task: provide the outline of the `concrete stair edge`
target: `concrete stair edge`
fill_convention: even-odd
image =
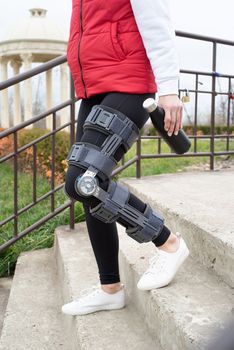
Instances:
[[[0,340],[0,350],[36,350],[50,350],[58,348],[62,350],[66,350],[70,349],[68,340],[62,332],[58,307],[60,297],[56,285],[56,273],[53,258],[52,248],[42,249],[22,252],[18,257],[7,306]]]
[[[11,275],[10,277],[8,277],[0,278],[0,338],[3,325],[5,314],[8,302],[13,279]]]
[[[129,304],[131,302],[127,299],[127,307],[119,310],[97,312],[88,315],[80,316],[76,316],[64,315],[65,321],[74,329],[70,330],[71,334],[77,333],[77,344],[81,350],[92,350],[95,342],[95,350],[112,349],[114,344],[115,349],[122,350],[125,346],[129,349],[156,350],[162,350],[158,341],[146,336],[148,332],[144,324],[140,321],[135,309]],[[97,282],[97,275],[94,274],[94,266],[97,271],[96,263],[91,253],[91,248],[88,236],[87,235],[85,223],[80,223],[76,225],[75,230],[71,230],[67,227],[61,226],[56,229],[56,240],[54,251],[58,266],[61,283],[65,285],[63,289],[63,296],[64,302],[74,299],[80,290],[88,284],[90,286]],[[87,269],[87,280],[78,280],[87,265],[80,266],[85,263],[87,256],[90,263]],[[79,248],[80,244],[81,250],[77,251],[77,255],[75,258],[74,250]],[[102,329],[102,337],[100,337],[100,329]],[[141,329],[136,330],[141,324]],[[67,255],[70,250],[70,256]],[[77,271],[77,279],[75,279]]]
[[[67,272],[68,268],[64,262],[61,251],[61,248],[59,244],[58,235],[59,232],[68,231],[69,233],[69,227],[61,226],[56,228],[55,232],[54,247],[53,245],[54,260],[57,268],[58,274],[59,283],[61,290],[61,299],[62,301],[61,306],[66,302],[71,299],[72,289],[70,284],[70,280]],[[66,315],[62,314],[62,321],[66,332],[71,339],[72,339],[71,350],[80,350],[80,343],[79,338],[76,331],[75,318],[71,317],[66,317]]]
[[[211,275],[209,270],[205,270],[199,263],[195,264],[190,256],[181,267],[171,284],[163,288],[157,289],[150,291],[143,291],[137,290],[137,283],[141,275],[148,265],[146,261],[154,252],[154,247],[149,243],[138,246],[139,244],[126,235],[124,228],[118,225],[118,229],[120,240],[120,253],[119,257],[121,278],[126,285],[130,297],[137,309],[144,319],[152,336],[156,335],[160,337],[160,345],[166,350],[193,350],[204,349],[205,344],[220,331],[227,320],[232,319],[234,312],[233,304],[234,302],[234,290],[220,280],[216,275]],[[190,283],[186,281],[186,274],[192,283],[190,292]],[[212,292],[215,291],[214,296],[214,302],[212,305]],[[203,291],[207,295],[202,302]],[[220,301],[221,306],[217,305],[216,300]],[[188,326],[188,322],[192,322],[192,326]],[[204,302],[204,310],[201,309]],[[177,302],[172,302],[174,298]],[[191,301],[191,311],[189,304]],[[195,281],[191,280],[194,276]]]
[[[234,288],[234,275],[233,271],[234,261],[234,245],[224,239],[226,237],[219,237],[202,223],[198,224],[190,221],[190,219],[174,210],[163,205],[160,201],[153,200],[148,193],[143,193],[134,187],[128,179],[121,179],[120,182],[124,185],[128,187],[131,192],[149,204],[159,212],[164,217],[166,225],[174,232],[178,231],[185,237],[190,249],[190,253],[193,257],[196,260],[207,268],[215,272],[225,282],[231,287]]]

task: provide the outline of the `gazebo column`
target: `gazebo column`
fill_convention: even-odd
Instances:
[[[46,72],[46,108],[47,110],[51,108],[52,108],[52,71],[51,69],[47,71]],[[46,118],[46,128],[50,130],[52,129],[52,115],[51,115]]]
[[[60,65],[60,97],[61,103],[66,101],[68,98],[68,81],[69,83],[68,76],[68,70],[67,63],[63,63],[65,64]],[[61,126],[69,121],[69,112],[67,106],[66,108],[61,110],[60,113],[60,120]],[[63,130],[65,130],[69,131],[69,128],[67,128]]]
[[[13,109],[13,125],[17,125],[22,122],[21,108],[20,99],[20,84],[16,84],[15,86],[14,84],[14,90]],[[11,65],[13,69],[14,76],[18,75],[20,71],[20,68],[22,64],[21,61],[17,60],[12,60],[11,63]]]
[[[5,129],[9,128],[10,126],[9,106],[8,97],[8,89],[5,89],[0,92],[1,98],[0,122],[0,126]],[[6,57],[1,56],[0,59],[0,81],[4,81],[7,80],[8,76],[7,71],[8,61]]]
[[[31,119],[33,117],[32,106],[32,91],[31,78],[30,78],[24,81],[24,121]],[[32,54],[28,53],[30,54],[23,54],[20,56],[23,62],[23,67],[24,71],[27,71],[31,69],[32,63]],[[32,124],[27,127],[30,128],[33,126]]]

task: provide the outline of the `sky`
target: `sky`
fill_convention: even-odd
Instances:
[[[230,0],[198,0],[194,1],[190,0],[169,0],[171,9],[171,14],[175,28],[176,29],[196,33],[234,40],[233,21],[234,5],[234,1]],[[45,7],[48,11],[48,17],[66,28],[67,33],[68,31],[72,0],[24,0],[10,1],[0,0],[0,21],[1,25],[0,34],[0,40],[2,39],[8,28],[17,23],[22,17],[27,16],[27,12],[30,7],[36,6]]]
[[[194,1],[190,0],[168,0],[170,4],[172,20],[175,30],[183,31],[232,40],[234,41],[234,27],[233,22],[234,4],[234,0],[198,0]],[[29,15],[28,9],[32,7],[44,7],[48,10],[47,17],[58,24],[61,29],[65,31],[67,38],[69,34],[69,26],[71,11],[72,0],[24,0],[10,1],[0,0],[0,40],[2,40],[7,36],[7,32],[20,21]],[[211,59],[210,54],[211,50],[211,46],[197,41],[189,41],[189,51],[188,48],[188,39],[177,38],[177,45],[180,61],[181,68],[210,70],[211,66]],[[218,69],[227,73],[234,74],[234,67],[232,63],[234,60],[234,49],[230,51],[224,48],[224,54],[218,51],[218,55],[222,54],[222,59],[218,58],[218,60],[223,62],[218,62]],[[12,4],[14,1],[14,8]]]
[[[175,30],[183,31],[210,36],[226,39],[234,41],[234,27],[233,22],[234,4],[233,0],[174,0],[167,0],[170,2],[171,16]],[[47,17],[59,25],[61,29],[65,31],[67,38],[69,34],[69,26],[72,0],[16,0],[12,1],[0,0],[0,41],[6,38],[7,32],[20,21],[29,15],[28,9],[34,7],[42,7],[48,9]],[[203,43],[199,41],[177,38],[176,40],[180,62],[180,67],[186,69],[194,69],[206,71],[211,71],[211,45]],[[234,48],[219,46],[218,53],[217,71],[223,73],[234,74]],[[192,81],[187,77],[181,77],[181,88],[191,88]],[[204,78],[202,82],[205,89],[210,83],[209,79]],[[224,90],[226,82],[220,80],[220,85]]]

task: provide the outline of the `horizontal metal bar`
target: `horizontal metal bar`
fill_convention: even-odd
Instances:
[[[188,135],[186,136],[190,139],[195,139],[193,138],[199,139],[203,139],[212,138],[212,135]],[[149,136],[145,135],[147,136],[141,136],[141,140],[157,140],[161,138],[162,140],[164,139],[160,136]],[[218,139],[221,138],[234,138],[234,134],[217,134],[213,137]],[[190,127],[189,125],[188,127]]]
[[[125,164],[119,167],[112,172],[112,176],[114,176],[125,169],[129,166],[133,164],[138,160],[138,156],[136,156],[126,162]]]
[[[195,157],[210,156],[212,155],[212,152],[190,152],[192,153],[178,154],[174,153],[166,154],[143,154],[141,155],[141,159],[145,159],[160,158],[170,158],[177,157],[175,158],[188,157]],[[214,152],[213,154],[216,156],[225,155],[230,155],[234,154],[234,151],[222,151],[218,152]]]
[[[163,158],[184,157],[192,157],[190,156],[197,157],[206,156],[210,156],[213,154],[210,152],[204,152],[194,153],[190,152],[192,153],[178,154],[174,153],[152,154],[142,154],[141,157],[143,159],[159,158]]]
[[[0,139],[9,135],[36,122],[64,108],[71,105],[73,103],[72,99],[70,99],[66,101],[46,111],[26,121],[4,131],[0,132]],[[75,102],[78,101],[77,99]]]
[[[230,96],[230,92],[221,92],[217,91],[213,92],[208,90],[201,90],[189,89],[189,93],[193,93],[206,94],[211,94],[211,95],[215,94],[216,96],[220,95],[221,96]],[[187,89],[180,89],[180,91],[187,91]]]
[[[0,227],[4,225],[9,222],[15,218],[15,216],[13,213],[12,215],[8,217],[0,222]]]
[[[68,60],[67,59],[66,54],[62,56],[58,57],[40,65],[39,66],[26,71],[26,72],[21,73],[5,81],[0,83],[0,91],[21,82],[34,76],[44,72],[55,67],[64,63]]]
[[[214,72],[197,71],[191,70],[186,70],[182,69],[181,68],[180,73],[196,75],[211,76],[211,77],[213,76],[217,76],[217,75],[223,78],[234,78],[234,75],[225,74]]]
[[[216,43],[225,45],[234,46],[234,42],[232,41],[219,38],[211,37],[198,34],[185,32],[184,31],[180,31],[176,30],[176,32],[175,30],[176,36],[181,37],[198,40],[211,42],[212,43]]]
[[[230,150],[226,151],[214,152],[214,155],[218,156],[221,155],[230,155],[234,154],[234,151],[228,151]]]

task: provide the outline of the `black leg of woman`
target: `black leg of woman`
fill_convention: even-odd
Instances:
[[[101,284],[108,284],[120,282],[118,260],[118,254],[119,246],[117,230],[115,223],[110,224],[106,224],[94,218],[89,212],[89,207],[86,203],[84,207],[86,215],[86,221],[90,239],[99,269],[100,278]],[[144,99],[151,97],[155,97],[155,95],[150,93],[144,94],[128,94],[116,92],[111,92],[105,94],[97,95],[81,102],[78,120],[77,141],[80,141],[82,137],[82,127],[87,116],[92,108],[96,104],[101,104],[115,109],[123,113],[137,125],[140,130],[143,127],[149,117],[149,116],[142,106]],[[164,244],[170,235],[170,230],[165,226],[157,238],[152,242],[157,246]],[[139,199],[133,195],[131,197],[132,205],[142,212],[144,212],[145,204]],[[76,167],[69,167],[69,176],[75,178],[76,176]],[[123,157],[123,153],[119,152],[118,156],[119,160]],[[70,183],[74,183],[72,180]]]
[[[119,243],[116,223],[106,224],[95,218],[90,214],[89,209],[89,205],[83,203],[85,214],[87,228],[89,235],[91,243],[98,267],[101,284],[108,284],[120,282],[118,259]],[[100,94],[91,97],[88,99],[83,99],[79,108],[77,130],[76,137],[76,141],[79,142],[83,135],[83,125],[93,106],[97,104],[100,104],[106,94]]]

